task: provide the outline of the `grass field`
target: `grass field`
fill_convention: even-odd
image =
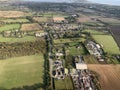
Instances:
[[[55,80],[55,90],[74,90],[72,82],[70,78],[68,77],[67,77],[63,80]]]
[[[82,32],[87,32],[93,35],[95,34],[96,35],[106,34],[104,32],[93,30],[85,30]]]
[[[104,51],[110,54],[120,54],[119,48],[111,35],[93,35],[93,37],[99,44],[103,45],[103,47]]]
[[[69,43],[69,47],[64,48],[66,49],[66,53],[70,55],[81,55],[85,54],[85,51],[83,47],[81,47],[83,46],[78,43]],[[76,47],[79,46],[79,48]]]
[[[59,44],[62,43],[60,44],[65,43],[78,42],[84,42],[86,40],[83,38],[70,38],[66,39],[58,39],[54,40],[54,44]]]
[[[10,24],[6,25],[0,26],[0,32],[8,30],[14,30],[20,28],[20,24]]]
[[[0,36],[0,42],[6,42],[10,43],[19,42],[31,41],[35,41],[37,39],[33,36],[27,36],[20,38],[6,38],[1,35]]]
[[[19,87],[27,85],[29,86],[40,83],[43,83],[43,71],[44,69],[43,64],[44,62],[43,55],[41,54],[37,55],[27,56],[12,58],[4,60],[1,60],[0,63],[0,87],[7,88],[7,89],[15,87]]]
[[[28,23],[30,21],[27,19],[4,19],[0,20],[1,21],[7,23]]]

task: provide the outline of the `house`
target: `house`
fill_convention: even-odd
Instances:
[[[10,37],[11,35],[11,31],[4,31],[3,34],[4,37]]]
[[[48,35],[48,33],[39,31],[35,33],[35,36],[38,37],[43,37],[47,35]]]

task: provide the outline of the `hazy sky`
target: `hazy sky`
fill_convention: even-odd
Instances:
[[[105,4],[116,5],[120,5],[120,0],[89,0],[87,1],[92,1],[93,2]],[[69,0],[26,0],[29,1],[35,1],[48,2],[62,2],[71,1]]]

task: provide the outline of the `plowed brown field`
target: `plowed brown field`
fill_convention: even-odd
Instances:
[[[95,64],[97,65],[93,64],[92,64],[88,65],[88,67],[89,69],[94,71],[100,75],[99,78],[101,84],[102,90],[120,90],[120,65],[103,65]]]

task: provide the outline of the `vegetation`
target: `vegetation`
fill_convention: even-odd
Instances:
[[[45,54],[44,53],[46,52],[45,48],[46,48],[45,44],[46,45],[44,40],[40,39],[42,40],[35,41],[33,42],[29,42],[15,43],[9,43],[11,44],[7,43],[1,43],[0,46],[1,46],[0,49],[0,59],[4,59],[12,57],[25,56],[29,55],[33,55],[41,53]]]
[[[1,21],[0,19],[1,22],[8,23],[28,23],[30,21],[27,19],[2,19]]]
[[[66,77],[65,79],[61,80],[55,80],[55,90],[74,90],[72,82],[70,77]]]
[[[116,43],[111,35],[93,35],[93,37],[97,42],[103,46],[104,51],[110,54],[120,54],[119,48],[118,47]]]
[[[36,37],[32,36],[27,36],[19,38],[14,38],[16,37],[11,38],[13,37],[7,37],[9,38],[3,37],[1,34],[0,36],[0,42],[5,42],[9,43],[22,42],[31,41],[35,41],[36,39]]]
[[[20,28],[20,24],[9,24],[5,25],[2,25],[0,28],[0,32],[10,30],[15,30]]]
[[[14,58],[7,59],[5,60],[1,60],[0,63],[0,87],[3,88],[9,89],[12,88],[16,88],[20,87],[25,86],[23,87],[28,87],[32,88],[36,86],[41,87],[39,86],[43,84],[43,76],[44,66],[43,68],[44,62],[43,55],[41,54],[35,54],[37,55],[26,56]],[[29,89],[24,89],[27,90],[31,90]],[[14,89],[16,90],[18,89]],[[21,88],[20,90],[22,90]]]
[[[84,42],[86,40],[83,38],[70,38],[66,39],[58,39],[54,40],[54,44],[59,44],[62,43],[60,44],[64,43],[77,42]]]

